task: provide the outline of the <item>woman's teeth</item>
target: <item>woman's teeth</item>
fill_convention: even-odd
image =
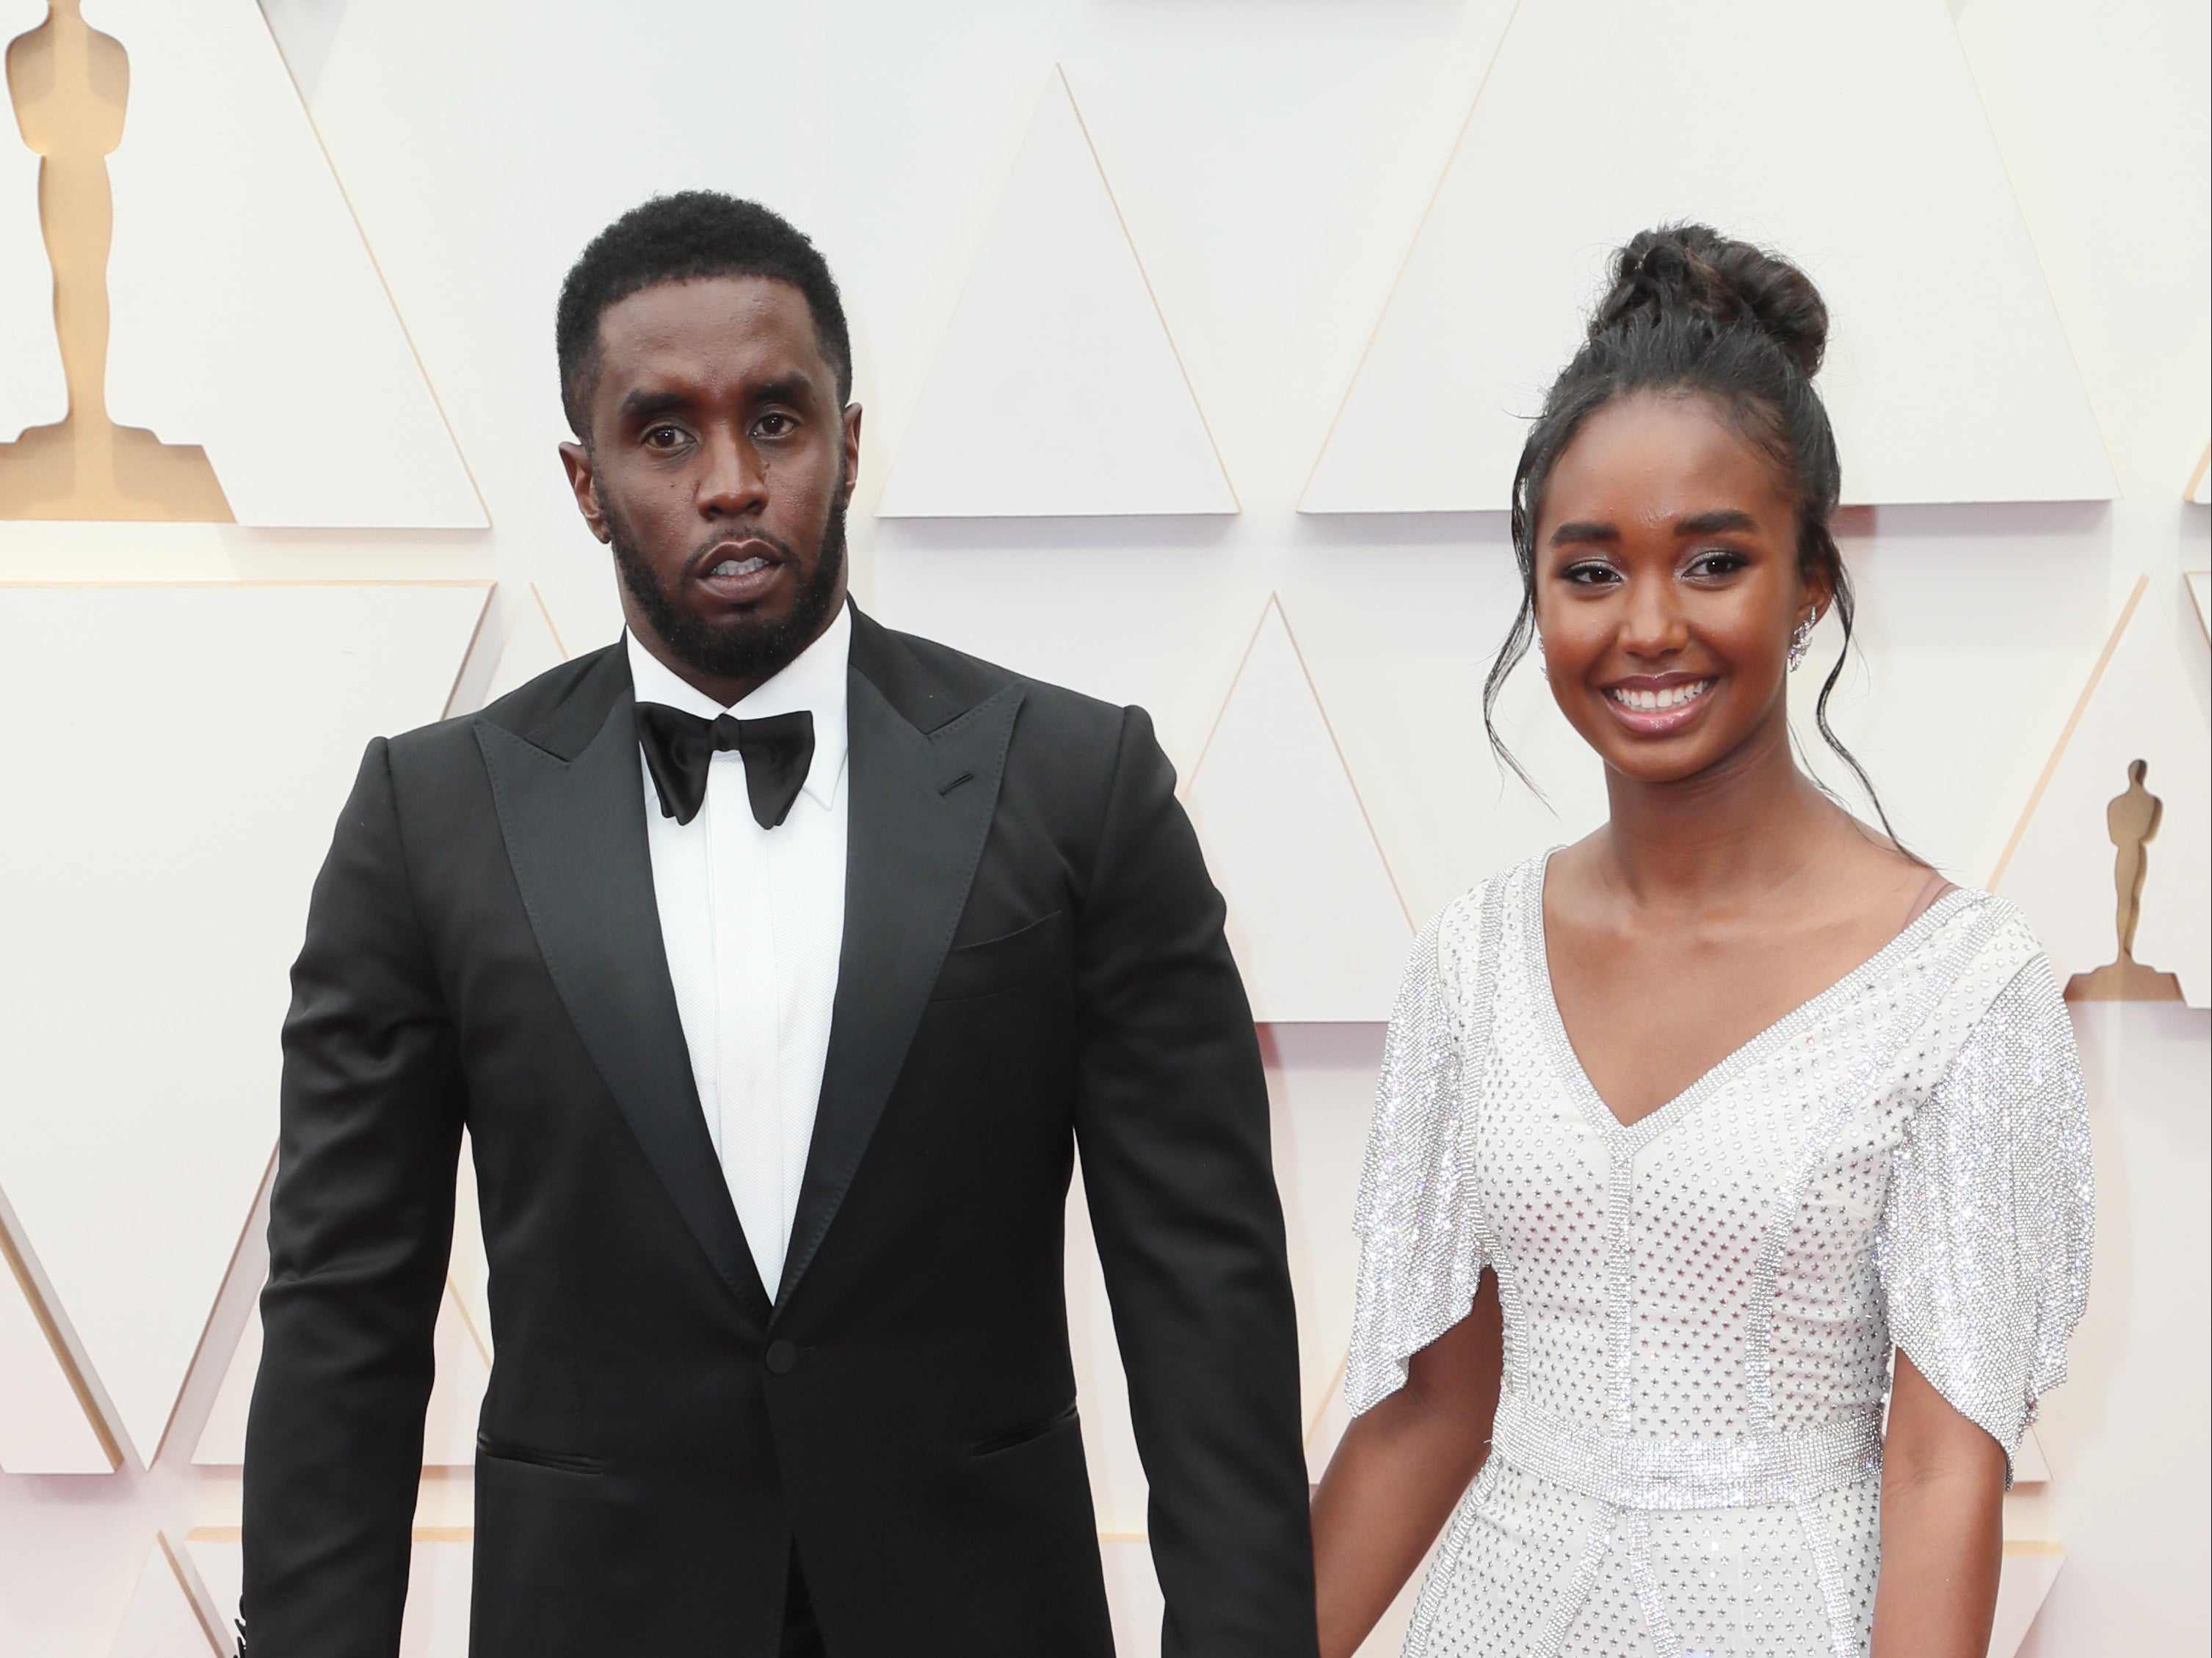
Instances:
[[[761,556],[754,556],[742,561],[725,560],[719,562],[708,572],[713,576],[740,576],[751,574],[766,567],[768,562]]]
[[[1659,711],[1686,704],[1705,693],[1714,682],[1709,678],[1650,690],[1617,687],[1608,691],[1608,695],[1626,708],[1638,711]]]

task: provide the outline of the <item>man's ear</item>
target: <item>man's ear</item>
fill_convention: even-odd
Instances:
[[[848,502],[858,481],[860,451],[860,438],[863,411],[861,405],[855,403],[848,404],[842,411],[844,474],[847,498]]]
[[[563,441],[557,446],[580,512],[594,537],[603,544],[610,542],[610,532],[595,487],[592,454],[586,445],[574,441]]]

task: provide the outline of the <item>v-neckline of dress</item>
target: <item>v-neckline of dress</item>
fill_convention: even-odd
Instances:
[[[1557,1075],[1588,1119],[1608,1138],[1639,1147],[1686,1115],[1748,1066],[1825,1014],[1831,1005],[1912,950],[1929,933],[1978,896],[1971,889],[1954,886],[1899,929],[1884,946],[1822,990],[1791,1009],[1721,1057],[1671,1099],[1632,1122],[1624,1121],[1596,1090],[1566,1030],[1553,988],[1542,902],[1551,860],[1560,848],[1555,847],[1542,855],[1523,898],[1522,927],[1532,1002]]]

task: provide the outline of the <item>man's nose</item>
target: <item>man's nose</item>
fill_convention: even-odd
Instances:
[[[767,505],[767,473],[756,448],[742,434],[725,429],[708,433],[702,446],[702,469],[698,480],[696,504],[702,517],[744,516],[758,513]]]

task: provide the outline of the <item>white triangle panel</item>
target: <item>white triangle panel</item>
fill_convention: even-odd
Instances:
[[[107,392],[118,422],[150,428],[167,443],[204,445],[238,522],[264,526],[482,527],[487,521],[482,503],[259,8],[251,0],[86,0],[86,19],[123,42],[131,65],[125,142],[110,159],[115,236],[108,279],[112,319]]]
[[[1297,1306],[1303,1414],[1309,1425],[1330,1398],[1340,1398],[1343,1357],[1351,1331],[1359,1254],[1353,1219],[1387,1026],[1382,1023],[1267,1024],[1259,1030],[1269,1098],[1273,1171],[1285,1215],[1291,1284]]]
[[[473,1467],[478,1418],[489,1379],[489,1363],[449,1283],[441,1301],[434,1337],[436,1375],[426,1413],[422,1461],[425,1467]],[[257,1304],[249,1317],[193,1454],[192,1461],[200,1466],[235,1467],[242,1466],[252,1393],[263,1349],[263,1327]]]
[[[159,1539],[149,1551],[136,1588],[109,1649],[109,1658],[228,1658],[229,1645],[220,1646],[194,1602],[164,1540]]]
[[[2205,631],[2209,640],[2212,640],[2212,572],[2189,572],[2185,578],[2191,598],[2200,625]]]
[[[2107,805],[2128,788],[2130,762],[2146,761],[2145,786],[2164,805],[2148,853],[2134,957],[2145,966],[2174,973],[2191,1006],[2212,1005],[2212,733],[2181,650],[2203,651],[2204,641],[2187,618],[2169,614],[2144,579],[2131,596],[2100,662],[1990,885],[2021,905],[2045,944],[2060,981],[2111,962],[2117,953],[2115,857],[2107,820]]]
[[[471,1531],[416,1527],[411,1552],[408,1601],[403,1617],[399,1658],[469,1658],[469,1631],[473,1546]]]
[[[2048,1462],[2033,1427],[2024,1436],[2014,1458],[2013,1475],[2014,1486],[2048,1483],[2051,1477]]]
[[[1164,1602],[1157,1576],[1148,1537],[1136,1533],[1101,1534],[1099,1546],[1112,1627],[1114,1649],[1118,1658],[1159,1658]]]
[[[0,586],[0,742],[18,799],[39,804],[0,823],[0,1035],[18,1108],[0,1113],[0,1175],[31,1247],[141,1463],[155,1455],[264,1175],[276,1129],[277,1037],[313,882],[368,738],[438,719],[486,598],[482,584]]]
[[[449,1295],[455,1302],[469,1333],[488,1364],[492,1353],[492,1329],[489,1304],[489,1262],[482,1232],[477,1185],[470,1137],[465,1134],[458,1172],[454,1225],[448,1268]]]
[[[242,1593],[242,1546],[238,1527],[196,1527],[184,1538],[183,1555],[204,1590],[219,1630],[234,1631]]]
[[[1414,932],[1279,603],[1272,598],[1188,788],[1186,805],[1206,851],[1209,870],[1227,901],[1229,936],[1258,1022],[1387,1021]]]
[[[67,412],[67,395],[55,330],[52,270],[45,247],[38,191],[40,159],[24,141],[12,109],[0,112],[0,442],[12,442],[26,427],[58,422]],[[45,0],[0,0],[0,47],[42,24],[48,14]]]
[[[2003,1547],[1996,1606],[1987,1658],[2015,1658],[2064,1564],[2064,1550],[2055,1543],[2008,1541]]]
[[[70,1372],[76,1364],[44,1308],[35,1277],[9,1230],[5,1199],[0,1199],[0,1474],[109,1474],[118,1465]]]
[[[502,598],[513,597],[512,615],[498,661],[483,700],[486,705],[568,659],[568,654],[536,584],[507,584]]]
[[[2212,505],[2212,446],[2209,446],[2198,464],[2185,493],[2185,497],[2191,503],[2197,505]]]
[[[428,1467],[473,1467],[479,1418],[489,1376],[489,1362],[449,1282],[442,1297],[434,1337],[437,1373],[426,1412],[423,1462]]]
[[[1943,0],[1810,0],[1803,5],[1715,0],[1693,15],[1633,0],[1531,0],[1517,9],[1299,505],[1310,513],[1504,509],[1527,428],[1553,378],[1576,351],[1611,251],[1645,228],[1686,218],[1780,250],[1809,272],[1829,303],[1834,330],[1821,385],[1838,431],[1847,503],[2106,499],[2117,492],[2108,458]],[[1643,107],[1656,87],[1727,88],[1704,118],[1641,122],[1630,140],[1617,118],[1561,118],[1565,87],[1582,112]]]
[[[903,436],[876,510],[884,517],[1213,514],[1237,513],[1238,505],[1065,79],[1057,68],[1048,80],[1024,144]]]
[[[235,1467],[242,1466],[252,1394],[263,1349],[263,1330],[257,1302],[251,1312],[224,1375],[193,1453],[192,1461],[200,1466]]]

